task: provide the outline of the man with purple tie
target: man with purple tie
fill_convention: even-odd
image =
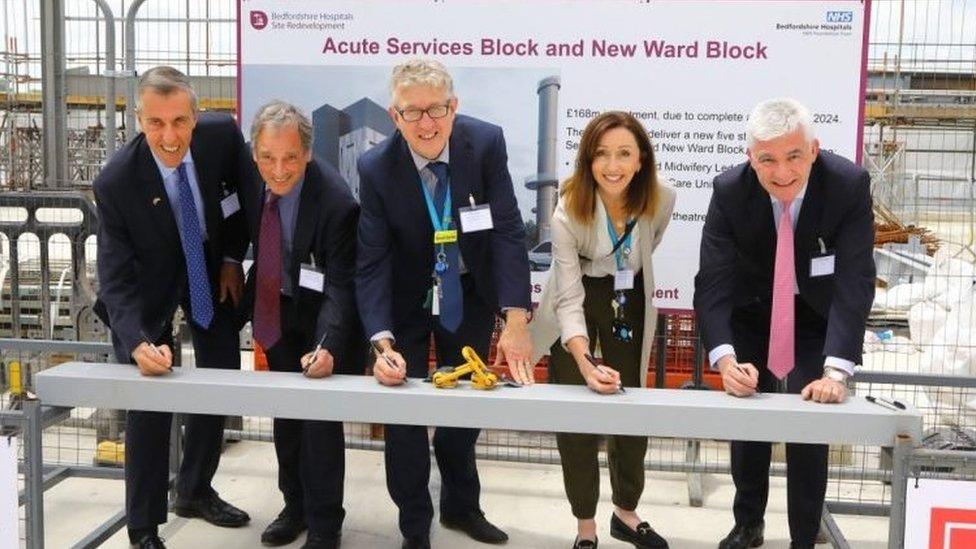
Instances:
[[[162,376],[171,372],[172,319],[177,307],[182,307],[192,336],[197,367],[240,369],[239,337],[236,308],[244,281],[239,262],[246,246],[246,235],[239,209],[238,186],[244,143],[239,129],[230,115],[198,114],[196,96],[188,77],[175,69],[163,66],[147,70],[139,80],[136,108],[142,132],[117,152],[92,183],[99,213],[98,258],[99,291],[95,311],[110,328],[117,361],[136,364],[144,376]],[[127,413],[125,442],[126,510],[130,543],[141,548],[162,548],[157,525],[167,522],[168,463],[171,414],[131,410]],[[249,515],[218,497],[210,484],[220,458],[224,416],[192,415],[186,417],[184,454],[176,486],[175,514],[186,517],[200,517],[216,526],[237,527],[248,523]]]
[[[821,150],[814,136],[810,111],[793,99],[771,99],[758,104],[750,115],[747,130],[748,161],[717,176],[702,235],[699,271],[695,280],[694,308],[711,364],[720,371],[726,392],[741,398],[760,392],[796,393],[809,400],[824,403],[842,402],[847,396],[846,382],[860,361],[865,322],[874,296],[875,266],[872,258],[874,237],[870,179],[866,171],[838,155]],[[722,549],[757,547],[763,543],[771,446],[769,442],[732,441],[731,465],[736,494],[734,505],[735,526],[718,547]],[[828,446],[824,445],[786,444],[789,529],[792,548],[813,549],[826,491]]]
[[[355,238],[359,207],[342,177],[330,164],[312,157],[312,124],[306,115],[290,104],[274,100],[259,109],[251,126],[253,161],[247,164],[241,193],[255,256],[244,294],[242,310],[251,317],[254,338],[264,348],[271,371],[292,372],[314,379],[337,373],[364,373],[365,345],[354,303]],[[279,466],[278,485],[284,497],[284,508],[261,534],[262,545],[273,546],[289,544],[307,529],[304,549],[331,549],[339,547],[343,519],[344,439],[342,422],[274,418],[274,443]]]

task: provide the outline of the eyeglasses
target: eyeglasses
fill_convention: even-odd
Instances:
[[[445,103],[432,106],[426,109],[417,109],[413,108],[405,109],[401,109],[394,107],[396,111],[402,118],[405,122],[416,122],[420,120],[425,113],[432,119],[439,119],[444,117],[450,112],[450,103]]]

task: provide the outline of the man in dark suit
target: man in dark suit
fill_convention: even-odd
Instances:
[[[362,374],[365,370],[365,341],[355,309],[353,278],[355,267],[355,237],[359,208],[346,183],[332,166],[311,156],[312,126],[307,116],[290,104],[274,100],[260,108],[251,127],[254,163],[243,183],[242,196],[255,256],[247,280],[243,310],[251,317],[254,337],[265,350],[271,371],[303,373],[307,378],[322,378],[337,372]],[[290,543],[305,529],[309,530],[304,549],[338,548],[343,519],[344,441],[342,422],[274,418],[274,442],[279,465],[278,484],[284,496],[284,509],[260,536],[263,545],[274,546]]]
[[[359,161],[361,212],[358,239],[357,301],[366,332],[379,352],[374,365],[374,375],[383,385],[395,385],[427,375],[430,336],[434,336],[438,364],[458,365],[462,346],[470,345],[483,357],[487,357],[496,312],[505,314],[506,322],[497,351],[520,381],[530,375],[531,344],[525,324],[530,301],[529,273],[523,226],[507,165],[507,154],[502,131],[496,126],[458,114],[451,77],[439,62],[415,59],[394,68],[390,114],[399,131],[363,155]],[[479,506],[480,486],[474,455],[479,429],[437,428],[433,442],[441,477],[440,522],[447,527],[460,529],[477,541],[502,544],[508,536],[486,520]],[[423,426],[387,425],[385,455],[388,488],[397,506],[404,547],[428,547],[433,510],[428,488],[429,468],[427,428]]]
[[[191,331],[197,367],[240,369],[239,339],[234,308],[242,291],[243,277],[239,264],[223,258],[240,259],[246,240],[237,195],[243,139],[231,116],[198,114],[196,96],[187,77],[171,67],[157,67],[144,73],[139,82],[137,111],[142,132],[117,152],[97,177],[93,185],[99,213],[98,251],[99,299],[95,309],[111,328],[117,361],[137,364],[143,376],[165,375],[171,371],[172,319],[178,305],[182,307]],[[141,547],[164,547],[157,534],[157,525],[166,522],[171,413],[130,411],[126,419],[126,509],[130,542]],[[199,516],[218,526],[240,527],[250,521],[247,514],[219,498],[210,484],[219,462],[224,417],[220,416],[189,415],[186,422],[184,454],[179,473],[174,511],[181,516]]]
[[[861,359],[862,338],[874,291],[875,267],[872,257],[874,236],[869,176],[862,168],[839,156],[819,149],[808,110],[791,98],[762,101],[750,115],[747,132],[749,161],[716,176],[703,231],[694,302],[703,340],[713,366],[720,369],[726,392],[745,398],[759,391],[798,393],[804,398],[823,403],[843,402],[847,394],[846,382]],[[771,445],[765,442],[737,441],[731,442],[731,469],[736,488],[734,529],[719,545],[720,549],[754,547],[762,545]],[[786,444],[788,503],[791,548],[812,548],[817,534],[826,487],[828,449],[827,445]]]

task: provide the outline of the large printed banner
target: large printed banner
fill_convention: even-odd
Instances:
[[[925,549],[968,549],[976,547],[976,482],[932,479],[909,479],[906,496],[905,547]]]
[[[647,0],[240,0],[239,97],[244,131],[260,104],[275,98],[291,101],[314,115],[316,154],[336,164],[358,195],[357,157],[395,130],[386,112],[390,99],[388,83],[392,66],[415,56],[433,57],[446,64],[454,76],[460,111],[503,126],[508,144],[509,164],[525,221],[535,220],[537,183],[563,179],[571,173],[583,127],[593,116],[604,110],[628,110],[645,125],[654,142],[660,174],[678,190],[677,204],[666,236],[655,256],[656,304],[663,309],[691,309],[699,241],[715,175],[745,160],[745,126],[748,113],[760,99],[792,95],[812,109],[821,146],[853,159],[859,156],[861,103],[868,3],[855,0],[731,1]]]

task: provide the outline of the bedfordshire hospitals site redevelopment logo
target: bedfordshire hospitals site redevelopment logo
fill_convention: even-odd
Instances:
[[[777,22],[774,29],[778,31],[792,32],[807,36],[849,36],[853,33],[854,11],[843,11],[831,10],[824,12],[822,20],[806,21],[793,21]]]
[[[250,13],[250,22],[252,27],[257,30],[262,30],[267,26],[268,22],[268,17],[266,13],[262,11],[256,10],[251,10]]]

